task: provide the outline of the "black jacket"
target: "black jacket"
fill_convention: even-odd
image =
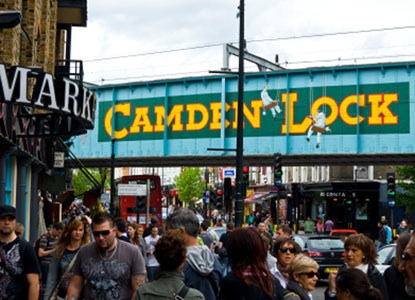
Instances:
[[[412,297],[408,295],[405,291],[404,277],[403,277],[402,273],[398,271],[399,270],[393,265],[386,269],[383,275],[385,280],[386,285],[388,290],[389,300],[415,300],[414,296]]]
[[[384,298],[384,300],[389,300],[387,288],[385,281],[382,275],[379,271],[374,265],[370,264],[369,263],[368,268],[367,274],[370,282],[373,287],[378,288],[381,292]],[[328,293],[328,289],[326,289],[325,294],[325,300],[337,300],[337,296],[330,297]],[[345,269],[346,269],[346,264],[339,269],[339,273],[340,272]]]
[[[226,277],[222,279],[219,297],[220,300],[283,300],[283,289],[279,282],[276,278],[272,278],[273,286],[273,298],[266,294],[256,286],[248,285],[240,279],[235,276],[230,272]]]
[[[284,294],[284,300],[299,300],[297,299],[306,300],[310,300],[310,298],[306,292],[300,285],[300,284],[294,281],[290,280],[287,285],[286,290]]]

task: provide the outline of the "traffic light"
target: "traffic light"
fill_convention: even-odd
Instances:
[[[142,213],[146,212],[146,206],[147,200],[146,196],[136,196],[136,206],[134,207],[128,207],[127,209],[127,213]]]
[[[243,173],[242,178],[244,183],[249,183],[249,167],[245,166],[244,168],[243,166]]]
[[[387,173],[387,198],[389,207],[393,208],[396,204],[396,190],[395,173]]]
[[[273,167],[274,171],[274,185],[279,188],[282,183],[282,173],[283,175],[282,166],[282,157],[281,153],[275,153],[274,156],[274,163]]]
[[[216,209],[221,210],[223,209],[223,191],[220,189],[218,189],[217,192],[217,199],[216,206],[215,204]]]
[[[212,205],[216,206],[217,202],[217,196],[216,191],[211,190],[209,194],[209,203]]]
[[[146,212],[147,197],[145,196],[136,196],[136,205],[138,212]]]
[[[231,203],[232,193],[232,186],[231,179],[230,177],[226,177],[225,179],[224,177],[224,197],[223,195],[225,205],[228,207],[229,207]]]

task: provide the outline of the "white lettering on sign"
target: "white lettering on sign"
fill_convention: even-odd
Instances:
[[[136,184],[119,184],[118,187],[118,195],[121,196],[145,196],[147,195],[147,191],[146,190],[147,186],[146,185]]]
[[[224,178],[228,177],[235,178],[236,174],[236,173],[235,169],[223,169],[223,176]]]
[[[54,168],[64,168],[64,152],[55,152],[54,155]]]

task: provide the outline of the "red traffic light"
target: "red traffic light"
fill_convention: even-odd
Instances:
[[[243,173],[249,173],[249,167],[243,167]]]
[[[220,189],[217,190],[217,195],[222,195],[223,193],[224,192]]]

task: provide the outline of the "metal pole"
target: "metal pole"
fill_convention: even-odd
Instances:
[[[150,219],[150,197],[151,193],[150,186],[150,179],[147,179],[146,188],[146,192],[147,196],[146,201],[146,226],[148,226]]]
[[[238,96],[237,119],[237,134],[236,177],[236,187],[235,210],[235,224],[237,227],[241,227],[243,223],[243,210],[244,206],[243,191],[242,192],[243,186],[242,180],[243,172],[243,121],[244,87],[244,41],[244,0],[240,0],[239,11],[240,26],[239,43],[239,59],[238,82]]]
[[[113,215],[115,216],[115,209],[114,205],[115,193],[115,151],[115,140],[116,139],[112,138],[111,143],[111,157],[110,176],[111,180],[110,187],[110,203],[109,212]]]

